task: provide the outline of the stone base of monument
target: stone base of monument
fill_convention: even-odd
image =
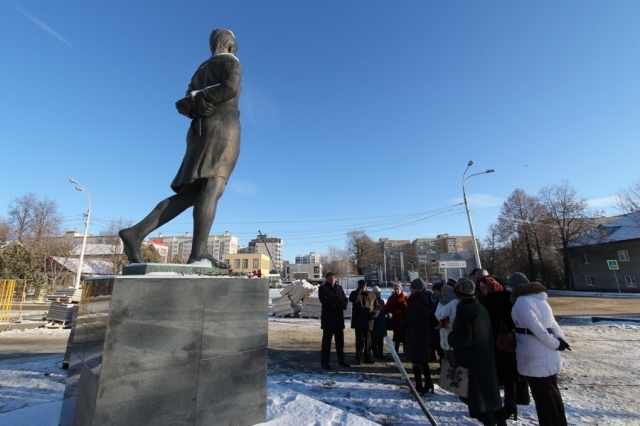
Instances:
[[[209,265],[209,266],[189,264],[168,264],[146,263],[137,263],[125,266],[122,271],[122,275],[128,276],[131,275],[144,275],[154,273],[158,273],[171,272],[180,275],[189,275],[212,276],[229,275],[229,271],[228,268],[223,268]]]
[[[268,279],[258,279],[195,277],[119,276],[85,281],[72,346],[60,425],[212,425],[216,424],[249,425],[266,421]]]

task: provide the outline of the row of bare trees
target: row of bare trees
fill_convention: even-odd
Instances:
[[[516,189],[503,204],[498,222],[490,226],[482,249],[483,265],[494,274],[503,275],[513,271],[525,271],[531,280],[540,280],[556,287],[573,288],[571,269],[567,249],[581,236],[595,229],[597,225],[603,221],[604,212],[588,207],[587,199],[581,197],[568,181],[564,180],[559,184],[545,186],[535,196],[528,194],[522,189]],[[616,197],[616,206],[622,214],[640,210],[640,179],[627,188],[620,190]]]
[[[573,288],[571,269],[567,248],[581,236],[595,229],[598,224],[605,220],[603,211],[589,208],[587,199],[580,196],[566,179],[558,184],[545,186],[535,195],[528,194],[522,189],[516,189],[503,204],[497,223],[491,225],[484,240],[481,255],[484,267],[494,274],[504,276],[515,271],[525,272],[531,280],[538,280],[559,288]],[[340,275],[363,274],[375,263],[382,264],[383,250],[379,243],[373,241],[363,229],[347,232],[346,250],[330,245],[324,269]],[[614,207],[623,214],[640,211],[640,178],[625,188],[619,190],[614,199]],[[413,246],[401,247],[406,263],[418,263]]]
[[[363,275],[370,268],[373,263],[380,263],[382,260],[382,253],[379,247],[379,243],[375,242],[368,236],[364,230],[358,229],[347,232],[347,242],[345,251],[335,246],[328,246],[327,259],[323,267],[326,272],[333,272],[337,275]]]
[[[0,218],[0,247],[4,247],[0,252],[0,279],[25,279],[31,288],[56,287],[61,283],[65,270],[63,266],[52,260],[52,257],[70,257],[74,247],[73,243],[62,238],[63,219],[56,201],[46,198],[40,198],[31,192],[15,198],[9,204],[6,218]],[[117,235],[118,230],[130,225],[130,221],[121,218],[110,222],[103,232],[106,236],[101,238],[101,243],[111,247],[111,254],[107,257],[112,266],[110,273],[117,275],[128,262],[119,247],[120,241]],[[143,246],[142,255],[147,262],[160,262],[160,254],[152,247]],[[14,242],[8,246],[6,242]]]
[[[40,198],[35,194],[30,192],[12,200],[9,205],[7,218],[0,218],[0,244],[4,244],[9,241],[16,241],[13,245],[5,248],[0,256],[0,278],[26,279],[32,287],[41,287],[47,285],[54,285],[63,268],[51,261],[51,256],[67,256],[73,247],[69,242],[65,242],[59,238],[62,224],[62,219],[57,202],[48,198]]]

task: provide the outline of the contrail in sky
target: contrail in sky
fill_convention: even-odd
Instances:
[[[67,45],[71,48],[75,50],[73,46],[62,36],[55,31],[50,27],[43,22],[38,18],[27,11],[20,8],[10,3],[8,4],[18,12],[24,16],[35,24]]]

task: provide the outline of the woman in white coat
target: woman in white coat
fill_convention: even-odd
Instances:
[[[453,289],[450,285],[444,285],[441,289],[440,299],[435,312],[436,319],[438,320],[438,324],[435,329],[439,330],[440,338],[440,345],[444,352],[442,357],[456,366],[456,363],[453,349],[448,342],[448,336],[452,330],[453,324],[455,318],[456,308],[459,301],[457,298]]]
[[[546,286],[535,282],[520,285],[513,289],[511,299],[514,303],[511,314],[516,327],[516,347],[517,369],[520,374],[527,377],[533,398],[535,402],[539,426],[566,426],[567,422],[561,395],[557,385],[557,374],[562,370],[562,362],[559,352],[570,348],[564,339],[564,335],[553,315],[551,308],[547,302]]]

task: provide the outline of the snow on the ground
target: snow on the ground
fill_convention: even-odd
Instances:
[[[558,378],[570,425],[640,425],[640,409],[637,403],[637,396],[640,386],[640,327],[639,323],[601,322],[594,324],[587,318],[559,320],[574,351],[563,353],[565,368]],[[401,379],[377,376],[347,369],[326,372],[289,374],[270,362],[268,380],[267,420],[262,426],[339,425],[423,425],[429,423]],[[66,372],[60,369],[61,355],[4,356],[0,362],[0,424],[18,426],[55,426],[59,416]],[[436,386],[436,394],[424,397],[425,403],[439,425],[478,425],[467,416],[466,406],[455,397]],[[519,406],[518,425],[525,426],[538,424],[533,402],[528,406]],[[68,333],[68,330],[26,330],[12,332],[12,337],[41,335],[44,339],[57,333]],[[0,344],[7,333],[0,333]]]

